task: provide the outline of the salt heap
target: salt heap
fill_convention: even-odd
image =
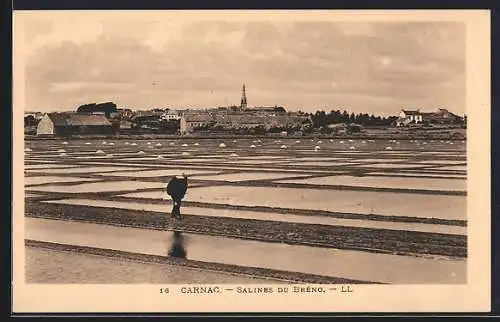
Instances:
[[[26,148],[25,147],[24,152],[30,152],[33,150],[30,148]]]
[[[227,146],[223,143],[220,143],[219,146],[221,148],[223,148]]]
[[[342,144],[345,142],[343,141],[338,142]]]
[[[315,146],[315,150],[319,150],[320,148],[320,146]]]
[[[199,146],[199,143],[195,142],[197,143],[194,143],[194,146]]]
[[[181,145],[184,147],[187,147],[189,145],[185,143]]]
[[[384,149],[388,150],[392,150],[392,147],[389,146]]]
[[[146,153],[144,151],[140,151],[136,153],[139,154],[141,155]]]
[[[335,140],[331,139],[328,141],[332,142]]]
[[[350,147],[351,150],[355,150],[355,147],[353,146]]]
[[[137,143],[134,142],[129,145],[133,146],[137,146]]]
[[[351,143],[354,141],[350,139],[348,141]]]
[[[104,151],[100,150],[98,150],[97,149],[96,154],[104,154]]]
[[[163,156],[162,155],[158,155],[157,158],[158,159],[163,159]]]
[[[294,142],[299,143],[302,141],[298,140]]]
[[[366,144],[366,140],[365,142],[363,139],[362,144]]]
[[[114,145],[114,143],[112,142],[110,142],[109,145]]]
[[[92,144],[89,142],[84,143],[87,145],[88,145]]]
[[[125,142],[125,145],[129,145],[129,142]]]
[[[105,141],[103,141],[102,144],[105,145],[108,143]]]
[[[183,157],[184,156],[187,156],[191,154],[188,152],[182,152]]]
[[[281,147],[279,148],[285,149],[288,147],[285,145],[281,145]]]
[[[63,149],[60,149],[56,152],[67,152]]]
[[[232,153],[231,152],[230,157],[238,157],[238,154],[234,153]]]
[[[255,145],[251,145],[250,148],[256,148],[256,146]]]
[[[107,154],[108,159],[109,158],[112,158],[113,156],[113,154]]]
[[[322,144],[322,141],[319,141],[316,143],[321,144]]]
[[[59,156],[67,156],[67,154],[66,153],[63,153],[59,154]]]
[[[237,141],[238,140],[233,140],[233,143],[236,143]]]
[[[169,146],[170,145],[172,146],[176,144],[174,142],[170,142]]]
[[[147,142],[148,145],[151,145],[151,142]]]
[[[451,142],[450,141],[450,145],[453,145],[455,143]]]
[[[69,143],[65,141],[66,142],[61,143],[64,145],[67,145]]]
[[[157,143],[156,146],[162,146],[162,144],[161,143]]]

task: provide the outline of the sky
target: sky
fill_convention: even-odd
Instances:
[[[465,110],[465,24],[460,22],[304,21],[277,21],[214,20],[192,19],[187,21],[171,19],[152,20],[114,19],[96,21],[63,16],[56,19],[28,19],[24,20],[22,41],[25,72],[25,110],[46,112],[60,110],[74,110],[80,105],[95,102],[114,101],[119,107],[136,109],[165,108],[189,108],[239,105],[242,85],[246,83],[248,106],[283,106],[288,110],[300,110],[308,112],[337,109],[380,115],[395,115],[403,108],[427,111],[444,108],[462,115]]]

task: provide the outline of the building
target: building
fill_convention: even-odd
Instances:
[[[104,115],[79,114],[69,113],[49,113],[44,115],[38,124],[36,134],[39,135],[62,136],[71,135],[85,135],[92,134],[107,135],[116,133],[116,129]]]
[[[241,109],[246,109],[247,107],[247,102],[246,91],[245,84],[243,84],[242,94],[240,106]]]
[[[463,123],[463,118],[450,112],[446,109],[439,108],[434,112],[420,112],[420,110],[413,111],[409,110],[401,110],[395,122],[396,126],[406,126],[412,124],[419,124],[423,123],[428,124],[458,124]]]
[[[427,113],[423,113],[423,120],[428,123],[433,124],[457,124],[462,123],[464,119],[461,117],[448,111],[447,109],[438,108],[436,112]]]
[[[201,113],[199,114],[185,114],[181,117],[180,122],[180,132],[183,134],[193,132],[196,128],[200,128],[201,127],[206,126],[213,122],[213,119],[209,114],[205,113]]]
[[[421,110],[404,110],[403,108],[400,112],[396,121],[396,125],[398,126],[402,126],[410,124],[417,124],[422,122],[423,120],[423,114],[419,111]]]
[[[163,113],[161,116],[161,120],[169,121],[176,120],[180,120],[181,118],[180,112],[179,112],[175,110],[168,110],[168,111]]]

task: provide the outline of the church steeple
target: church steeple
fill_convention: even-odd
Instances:
[[[241,103],[240,107],[243,109],[247,108],[247,102],[246,93],[245,84],[243,84],[242,95],[241,99]]]

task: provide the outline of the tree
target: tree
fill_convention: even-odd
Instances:
[[[109,118],[111,113],[118,113],[117,106],[112,102],[106,102],[104,103],[100,103],[98,104],[94,103],[86,104],[82,105],[77,108],[77,113],[85,114],[89,114],[98,112],[105,113],[106,117],[108,117]]]
[[[33,115],[28,115],[24,117],[24,127],[35,126],[39,123]]]

